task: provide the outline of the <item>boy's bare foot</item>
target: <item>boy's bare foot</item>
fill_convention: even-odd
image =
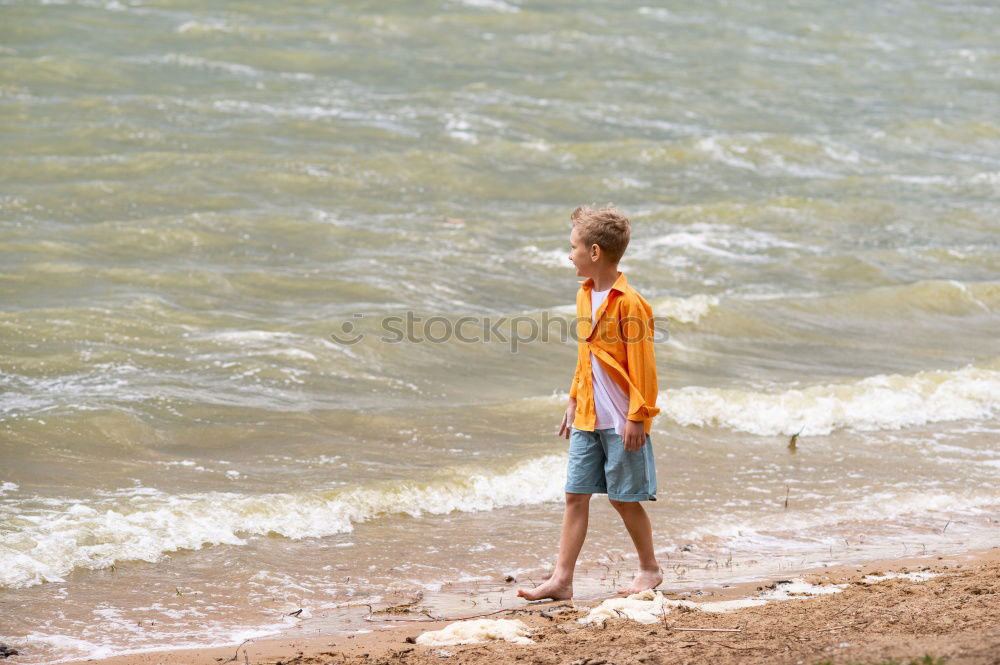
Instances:
[[[554,577],[550,577],[547,581],[530,590],[520,589],[516,592],[518,596],[530,601],[538,600],[548,598],[555,600],[567,600],[572,598],[573,592],[572,583],[559,583]]]
[[[620,594],[627,595],[635,594],[648,589],[653,589],[663,582],[663,577],[659,570],[655,571],[646,571],[640,570],[634,579],[630,587],[619,591]]]

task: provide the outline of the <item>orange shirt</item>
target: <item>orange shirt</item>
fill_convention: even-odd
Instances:
[[[658,388],[653,341],[653,320],[652,307],[639,293],[628,284],[624,273],[620,272],[607,297],[598,309],[592,325],[591,293],[594,283],[591,277],[582,282],[576,298],[577,316],[578,359],[569,396],[578,400],[573,426],[582,430],[593,431],[596,420],[590,352],[601,362],[609,375],[629,398],[628,420],[643,421],[646,434],[650,432],[653,417],[661,410],[655,406]]]

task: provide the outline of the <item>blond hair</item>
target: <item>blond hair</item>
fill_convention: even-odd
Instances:
[[[612,263],[617,264],[624,254],[630,239],[630,220],[610,203],[604,207],[596,210],[586,205],[576,208],[571,215],[571,220],[574,227],[578,229],[579,235],[588,248],[593,244],[597,244]]]

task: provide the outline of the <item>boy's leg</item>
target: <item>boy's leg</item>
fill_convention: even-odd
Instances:
[[[544,598],[567,599],[572,597],[575,564],[585,540],[589,519],[589,505],[592,494],[607,492],[604,478],[605,452],[597,432],[581,430],[573,427],[570,435],[565,492],[565,506],[556,567],[554,572],[545,582],[531,590],[519,590],[517,595],[530,601]]]
[[[656,500],[656,471],[651,439],[647,433],[645,444],[638,450],[625,452],[620,435],[610,430],[605,438],[608,449],[608,462],[605,469],[610,502],[620,515],[635,546],[639,559],[639,571],[631,585],[620,593],[632,594],[656,587],[662,582],[662,575],[654,553],[651,522],[640,500]]]
[[[627,594],[639,593],[644,590],[654,588],[662,582],[662,574],[654,553],[651,523],[647,514],[642,505],[637,501],[623,501],[609,500],[620,515],[635,546],[639,559],[639,570],[630,587],[620,592]]]
[[[559,551],[555,571],[545,582],[530,590],[518,590],[518,596],[530,600],[549,598],[559,600],[573,598],[573,577],[576,563],[585,539],[589,521],[589,507],[591,494],[581,494],[565,493],[566,501],[561,532]]]

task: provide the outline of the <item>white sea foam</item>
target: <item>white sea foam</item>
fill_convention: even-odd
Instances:
[[[727,612],[742,608],[763,605],[772,601],[807,598],[811,596],[831,594],[840,592],[849,585],[845,584],[829,585],[813,585],[801,579],[777,582],[774,587],[756,596],[725,601],[701,602],[668,599],[660,592],[651,589],[624,597],[609,598],[590,610],[587,616],[577,619],[581,623],[596,623],[602,626],[607,619],[625,618],[644,624],[651,624],[661,620],[672,608],[683,607],[708,612]]]
[[[495,640],[503,640],[521,644],[532,644],[528,627],[521,620],[498,619],[500,620],[479,619],[455,622],[440,630],[424,632],[416,638],[416,643],[427,646],[442,646],[485,642]]]
[[[644,6],[637,9],[637,13],[663,22],[679,24],[702,24],[708,22],[709,19],[704,16],[695,15],[676,11],[671,11],[665,8]]]
[[[466,117],[452,113],[449,113],[444,115],[446,122],[446,130],[449,135],[458,140],[472,144],[476,144],[479,142],[473,126]]]
[[[109,657],[115,653],[112,647],[101,644],[97,644],[87,640],[64,635],[51,635],[37,632],[28,634],[24,640],[30,644],[36,645],[36,649],[41,646],[46,646],[69,656],[63,660],[68,660],[73,657],[98,659]]]
[[[717,547],[756,552],[773,551],[787,554],[812,552],[821,546],[843,544],[839,536],[833,535],[828,527],[851,521],[891,522],[900,518],[917,515],[925,516],[929,513],[947,514],[952,517],[956,514],[980,515],[990,506],[995,506],[1000,499],[996,490],[983,488],[958,494],[920,490],[875,492],[864,496],[858,500],[845,500],[828,503],[825,509],[810,512],[786,511],[762,514],[749,519],[720,520],[703,524],[679,535],[681,539],[691,541],[707,538]],[[924,540],[933,542],[935,535],[925,533]]]
[[[690,386],[665,392],[662,409],[667,416],[683,426],[720,427],[761,435],[789,435],[799,432],[805,435],[824,435],[838,429],[871,430],[894,429],[950,420],[991,418],[1000,412],[1000,362],[996,361],[984,367],[968,366],[955,370],[929,370],[910,375],[875,375],[852,382],[837,384],[824,384],[772,393],[744,390]]]
[[[40,630],[27,634],[23,639],[26,643],[34,646],[33,651],[38,652],[38,647],[46,647],[62,656],[58,659],[46,661],[51,664],[86,659],[97,659],[170,650],[222,647],[242,644],[247,640],[273,635],[297,623],[298,619],[283,616],[280,620],[253,627],[235,627],[222,621],[199,621],[200,628],[193,630],[189,628],[178,634],[162,629],[153,634],[144,628],[138,629],[132,617],[126,616],[115,607],[94,611],[95,621],[110,629],[119,639],[98,641],[57,633],[47,633]],[[127,646],[120,640],[121,634],[131,634],[141,646]]]
[[[175,31],[182,34],[190,32],[193,33],[205,33],[216,32],[231,33],[236,31],[235,27],[222,21],[187,21],[178,26]]]
[[[940,186],[944,188],[952,188],[967,185],[980,185],[995,186],[1000,184],[1000,172],[980,172],[967,177],[960,177],[949,175],[914,175],[896,174],[885,176],[889,180],[911,185],[925,186]]]
[[[914,571],[905,573],[893,572],[889,572],[878,575],[870,574],[865,576],[861,581],[866,584],[872,584],[891,579],[904,579],[917,582],[921,582],[938,576],[938,573],[926,571]]]
[[[663,298],[651,303],[655,317],[666,317],[681,323],[697,323],[715,307],[719,304],[719,298],[712,295],[700,294],[687,297]]]
[[[970,178],[969,180],[974,183],[990,184],[995,186],[1000,185],[1000,171],[994,171],[990,172],[983,172],[977,173]]]
[[[169,53],[164,55],[159,59],[163,62],[193,68],[218,70],[241,76],[256,77],[261,73],[252,67],[236,63],[209,60],[199,57],[176,53]]]
[[[668,247],[674,249],[693,250],[726,258],[752,261],[765,260],[759,253],[771,249],[785,249],[808,250],[813,254],[821,250],[787,240],[768,232],[739,226],[698,222],[683,226],[677,230],[647,241],[638,247],[637,251],[641,253],[648,248]]]
[[[782,174],[795,177],[814,178],[834,178],[855,172],[863,166],[875,166],[877,161],[864,156],[849,146],[821,137],[810,137],[760,133],[749,133],[733,136],[709,136],[698,139],[693,147],[712,160],[736,168],[766,174]]]
[[[396,482],[353,489],[255,495],[225,492],[173,495],[161,492],[131,492],[87,503],[55,501],[52,509],[26,514],[4,505],[0,521],[20,525],[0,536],[0,586],[23,587],[60,579],[75,567],[100,569],[122,560],[156,561],[166,552],[218,544],[243,544],[245,536],[271,533],[291,538],[319,537],[352,531],[354,524],[385,515],[404,514],[412,516],[492,510],[499,507],[535,504],[560,499],[566,462],[564,455],[549,455],[525,461],[506,472],[493,473],[454,469],[429,482]]]
[[[248,345],[259,345],[265,343],[284,343],[299,337],[293,333],[278,331],[256,330],[234,330],[230,331],[215,331],[193,337],[197,339],[208,339],[229,344]]]
[[[740,598],[726,601],[709,601],[696,603],[689,601],[674,601],[680,604],[684,604],[689,607],[703,611],[716,613],[734,611],[734,610],[766,604],[766,600],[759,598]]]
[[[485,9],[507,13],[516,13],[521,11],[519,7],[502,0],[458,0],[464,5],[481,9]]]
[[[571,263],[568,257],[568,251],[563,249],[541,249],[535,245],[522,246],[522,251],[530,255],[532,261],[556,268],[570,269]]]
[[[590,610],[587,616],[579,618],[578,622],[587,624],[592,623],[603,625],[607,619],[625,618],[645,624],[656,623],[668,610],[669,601],[659,591],[647,590],[642,592],[624,597],[609,598]]]
[[[764,600],[782,600],[807,598],[811,596],[824,595],[841,592],[850,585],[846,584],[815,585],[799,578],[775,583],[774,587],[761,593],[759,597]]]

